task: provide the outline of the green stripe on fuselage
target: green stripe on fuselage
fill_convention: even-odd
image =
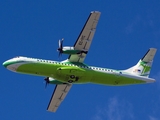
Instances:
[[[12,61],[10,62],[5,62],[4,61],[3,66],[6,67],[10,65],[19,63],[23,63],[25,61]]]

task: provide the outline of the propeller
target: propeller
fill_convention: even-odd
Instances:
[[[43,80],[45,80],[45,90],[47,86],[48,86],[49,82],[49,77],[47,77]]]
[[[58,57],[60,57],[62,55],[63,51],[63,43],[64,39],[62,37],[62,40],[59,40],[58,45],[59,43],[59,48],[56,50],[60,52],[59,53]]]

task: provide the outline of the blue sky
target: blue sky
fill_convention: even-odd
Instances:
[[[85,61],[86,64],[96,66],[117,69],[125,69],[130,67],[137,63],[139,59],[143,56],[150,47],[154,47],[158,49],[154,61],[150,77],[154,78],[158,81],[153,84],[135,85],[131,86],[115,87],[91,84],[78,85],[74,85],[56,113],[47,112],[46,109],[55,85],[49,85],[46,90],[43,78],[45,78],[14,73],[9,71],[2,66],[0,68],[1,73],[0,88],[1,93],[0,100],[0,119],[7,120],[14,119],[33,120],[42,120],[46,119],[51,120],[73,119],[80,120],[129,120],[160,120],[159,110],[160,112],[160,71],[159,67],[160,51],[159,53],[160,45],[160,1],[158,0],[151,1],[147,0],[134,0],[130,1],[120,0],[103,0],[99,1],[87,0],[80,0],[56,1],[50,0],[46,1],[38,0],[0,0],[0,62],[2,63],[6,60],[16,56],[23,56],[47,59],[58,60],[57,48],[59,39],[64,38],[65,40],[63,44],[73,46],[87,18],[91,11],[96,10],[101,12],[101,16],[97,28],[90,50]],[[67,59],[68,55],[63,55],[61,60]]]

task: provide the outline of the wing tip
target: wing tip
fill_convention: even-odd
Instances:
[[[152,61],[156,53],[157,49],[155,48],[149,48],[149,49],[146,53],[142,58],[141,60],[147,62]]]
[[[91,11],[91,13],[102,13],[99,11]]]
[[[149,50],[157,51],[157,48],[149,48]]]

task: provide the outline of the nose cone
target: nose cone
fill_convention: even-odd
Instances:
[[[9,64],[9,62],[5,61],[5,63],[4,61],[2,65],[6,68]]]
[[[4,62],[3,63],[2,65],[6,68],[9,68],[7,67],[15,63],[15,60],[14,59],[10,59]]]
[[[11,59],[6,61],[2,64],[5,68],[6,68],[11,71],[14,71],[15,72],[17,68],[18,67],[16,63],[18,62],[13,59]]]

